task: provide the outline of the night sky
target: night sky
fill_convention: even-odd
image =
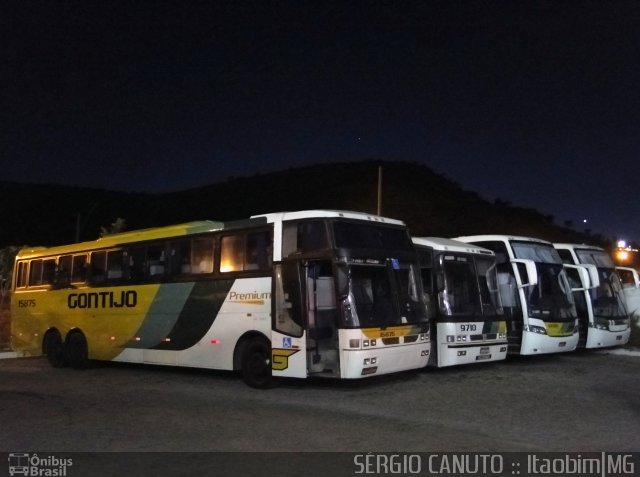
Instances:
[[[554,215],[557,222],[612,237],[640,241],[639,157],[640,149],[640,2],[590,1],[417,2],[399,1],[344,2],[216,1],[23,1],[0,4],[0,128],[1,180],[56,183],[133,191],[159,192],[179,190],[296,166],[374,158],[422,163],[491,201],[497,198]]]

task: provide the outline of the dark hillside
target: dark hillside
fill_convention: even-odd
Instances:
[[[354,210],[375,213],[377,202],[377,185],[378,165],[383,167],[382,215],[404,220],[410,227],[413,234],[449,237],[466,234],[487,233],[502,233],[534,236],[550,240],[601,243],[603,238],[586,235],[554,224],[552,217],[532,209],[513,207],[504,201],[489,202],[424,166],[411,163],[376,161],[366,161],[357,163],[338,163],[299,168],[245,178],[231,178],[225,182],[195,189],[159,195],[127,193],[61,186],[0,183],[0,199],[5,205],[0,236],[0,247],[17,244],[42,244],[49,245],[73,242],[79,230],[81,241],[99,237],[100,226],[107,226],[120,217],[125,219],[130,229],[135,229],[199,219],[232,220],[267,212],[321,208]]]

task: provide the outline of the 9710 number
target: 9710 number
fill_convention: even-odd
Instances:
[[[462,324],[461,327],[461,331],[476,331],[477,327],[477,325],[475,324]]]

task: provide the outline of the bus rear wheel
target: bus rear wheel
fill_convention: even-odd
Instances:
[[[60,333],[54,330],[47,333],[45,337],[44,348],[44,352],[50,365],[55,368],[65,367],[68,363],[66,357],[65,348]]]
[[[88,349],[86,338],[82,332],[76,331],[78,332],[71,332],[67,337],[65,346],[66,348],[67,359],[71,367],[75,369],[85,369],[89,366]]]
[[[250,340],[244,351],[242,361],[242,374],[244,382],[249,386],[254,388],[265,389],[273,386],[273,380],[271,366],[271,345],[264,339],[258,339]]]

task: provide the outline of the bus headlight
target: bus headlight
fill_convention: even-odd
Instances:
[[[524,328],[524,331],[534,332],[532,333],[542,334],[546,335],[547,333],[544,327],[533,325],[524,325],[523,330]]]

